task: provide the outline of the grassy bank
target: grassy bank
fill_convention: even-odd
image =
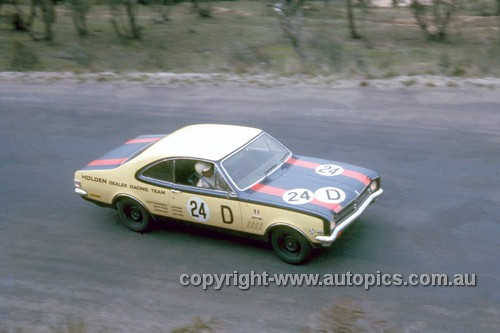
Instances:
[[[12,31],[10,15],[15,10],[9,5],[3,6],[0,18],[0,71],[70,71],[78,73],[107,71],[122,72],[136,71],[151,72],[247,73],[251,74],[270,73],[281,75],[307,74],[316,75],[334,75],[338,77],[388,78],[401,75],[486,76],[500,76],[500,41],[499,18],[494,16],[478,16],[478,11],[466,10],[459,11],[449,29],[449,39],[446,43],[429,42],[425,40],[408,8],[371,8],[365,11],[357,10],[357,24],[363,39],[351,40],[347,30],[344,6],[333,3],[328,6],[321,2],[306,3],[303,38],[307,60],[303,63],[283,36],[276,14],[264,2],[256,1],[214,2],[213,18],[200,18],[191,12],[189,3],[173,6],[170,22],[157,24],[158,15],[151,7],[141,6],[139,10],[139,23],[143,28],[143,40],[120,40],[115,34],[110,23],[107,6],[93,6],[88,18],[90,35],[81,39],[75,33],[69,9],[63,5],[57,6],[57,21],[54,25],[54,42],[33,42],[26,33]],[[34,29],[43,30],[38,22]]]

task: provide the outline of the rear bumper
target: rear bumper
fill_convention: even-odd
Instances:
[[[327,236],[316,236],[315,239],[324,247],[329,247],[340,235],[342,231],[350,226],[364,211],[369,205],[373,202],[384,192],[380,189],[370,195],[356,210],[353,214],[347,217],[343,222],[336,226],[331,235]]]
[[[80,188],[75,188],[75,193],[83,197],[87,196],[87,192]]]

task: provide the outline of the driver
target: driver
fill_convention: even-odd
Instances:
[[[211,189],[215,189],[215,177],[213,165],[210,163],[200,161],[195,164],[195,169],[196,173],[200,176],[200,178],[197,183],[197,187],[207,188]]]

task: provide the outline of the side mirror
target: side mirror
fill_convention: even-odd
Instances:
[[[231,198],[236,198],[238,197],[237,193],[233,192],[227,192],[226,194],[226,198],[230,199]]]

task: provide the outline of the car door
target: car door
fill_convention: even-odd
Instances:
[[[198,187],[198,181],[200,177],[195,170],[195,165],[198,160],[186,159],[176,159],[174,169],[174,183],[170,191],[170,198],[172,217],[192,222],[203,224],[234,230],[242,230],[240,204],[235,196],[230,195],[231,190],[215,165],[211,162],[214,166],[214,170],[217,181],[217,188],[213,189]]]

